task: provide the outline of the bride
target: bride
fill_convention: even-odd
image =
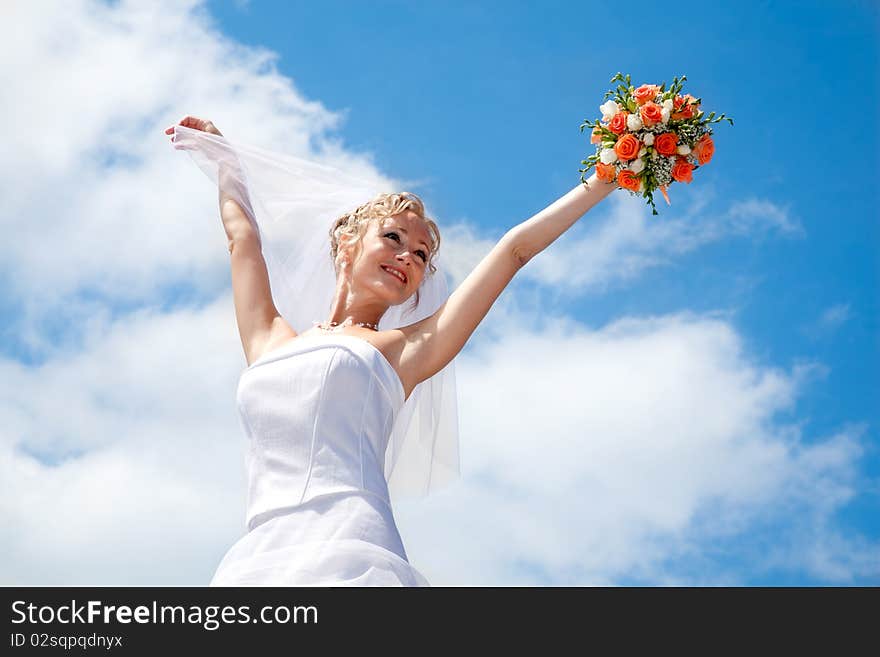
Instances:
[[[210,584],[215,586],[270,585],[342,586],[429,586],[426,577],[410,564],[394,520],[389,492],[390,452],[400,450],[388,444],[404,412],[429,382],[437,382],[518,270],[617,186],[592,177],[531,218],[511,228],[452,293],[437,300],[429,314],[409,324],[380,327],[380,323],[412,298],[418,307],[435,272],[440,240],[438,225],[426,215],[422,201],[410,192],[383,193],[326,224],[335,285],[325,319],[299,330],[277,308],[270,285],[260,220],[245,183],[223,186],[223,168],[214,168],[220,183],[220,212],[230,251],[235,315],[247,364],[237,390],[238,409],[247,438],[247,532],[224,556]],[[188,115],[166,130],[177,148],[196,150],[226,143],[222,133],[209,121]],[[422,414],[412,424],[424,431],[425,420],[436,423],[441,386],[421,395]],[[256,178],[242,174],[239,181]],[[300,282],[304,295],[309,286]]]

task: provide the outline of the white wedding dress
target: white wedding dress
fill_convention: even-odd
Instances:
[[[341,334],[301,335],[257,360],[243,371],[237,390],[237,405],[248,442],[246,461],[248,485],[246,524],[248,531],[223,557],[210,586],[430,586],[426,578],[409,563],[393,515],[382,463],[396,415],[404,405],[404,389],[399,376],[379,349],[362,338]]]

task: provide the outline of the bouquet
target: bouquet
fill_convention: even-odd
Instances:
[[[652,193],[659,189],[670,206],[667,188],[672,181],[691,183],[693,171],[711,161],[715,149],[710,124],[727,119],[733,126],[733,120],[722,114],[717,117],[713,111],[706,118],[700,109],[701,99],[688,94],[679,95],[686,77],[675,78],[667,92],[664,85],[644,84],[635,89],[631,84],[630,76],[617,73],[610,82],[621,82],[616,89],[605,93],[605,99],[612,98],[599,107],[603,119],[592,122],[586,119],[579,129],[592,128],[591,143],[596,145],[596,153],[582,161],[581,180],[586,186],[586,172],[595,165],[597,178],[606,182],[614,182],[634,195],[643,194],[657,216]]]

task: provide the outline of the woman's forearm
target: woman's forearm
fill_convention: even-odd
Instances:
[[[587,181],[589,189],[581,184],[527,220],[513,227],[508,233],[508,238],[512,243],[516,257],[523,264],[546,248],[569,228],[582,216],[617,187],[616,183],[607,183],[598,179],[595,173]]]
[[[238,163],[232,164],[226,161],[220,161],[219,165],[218,176],[219,203],[222,207],[227,200],[233,200],[246,210],[251,210],[251,204],[247,189],[244,183],[242,173]]]
[[[253,215],[253,210],[248,192],[243,180],[241,169],[238,163],[232,164],[227,161],[221,161],[219,165],[218,176],[219,201],[221,217],[228,237],[232,240],[243,235],[259,234]]]

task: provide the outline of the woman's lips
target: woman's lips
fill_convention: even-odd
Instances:
[[[403,284],[406,284],[407,281],[400,278],[398,276],[394,271],[392,268],[382,265],[382,269],[388,273],[396,279]],[[405,274],[400,273],[406,278]]]

